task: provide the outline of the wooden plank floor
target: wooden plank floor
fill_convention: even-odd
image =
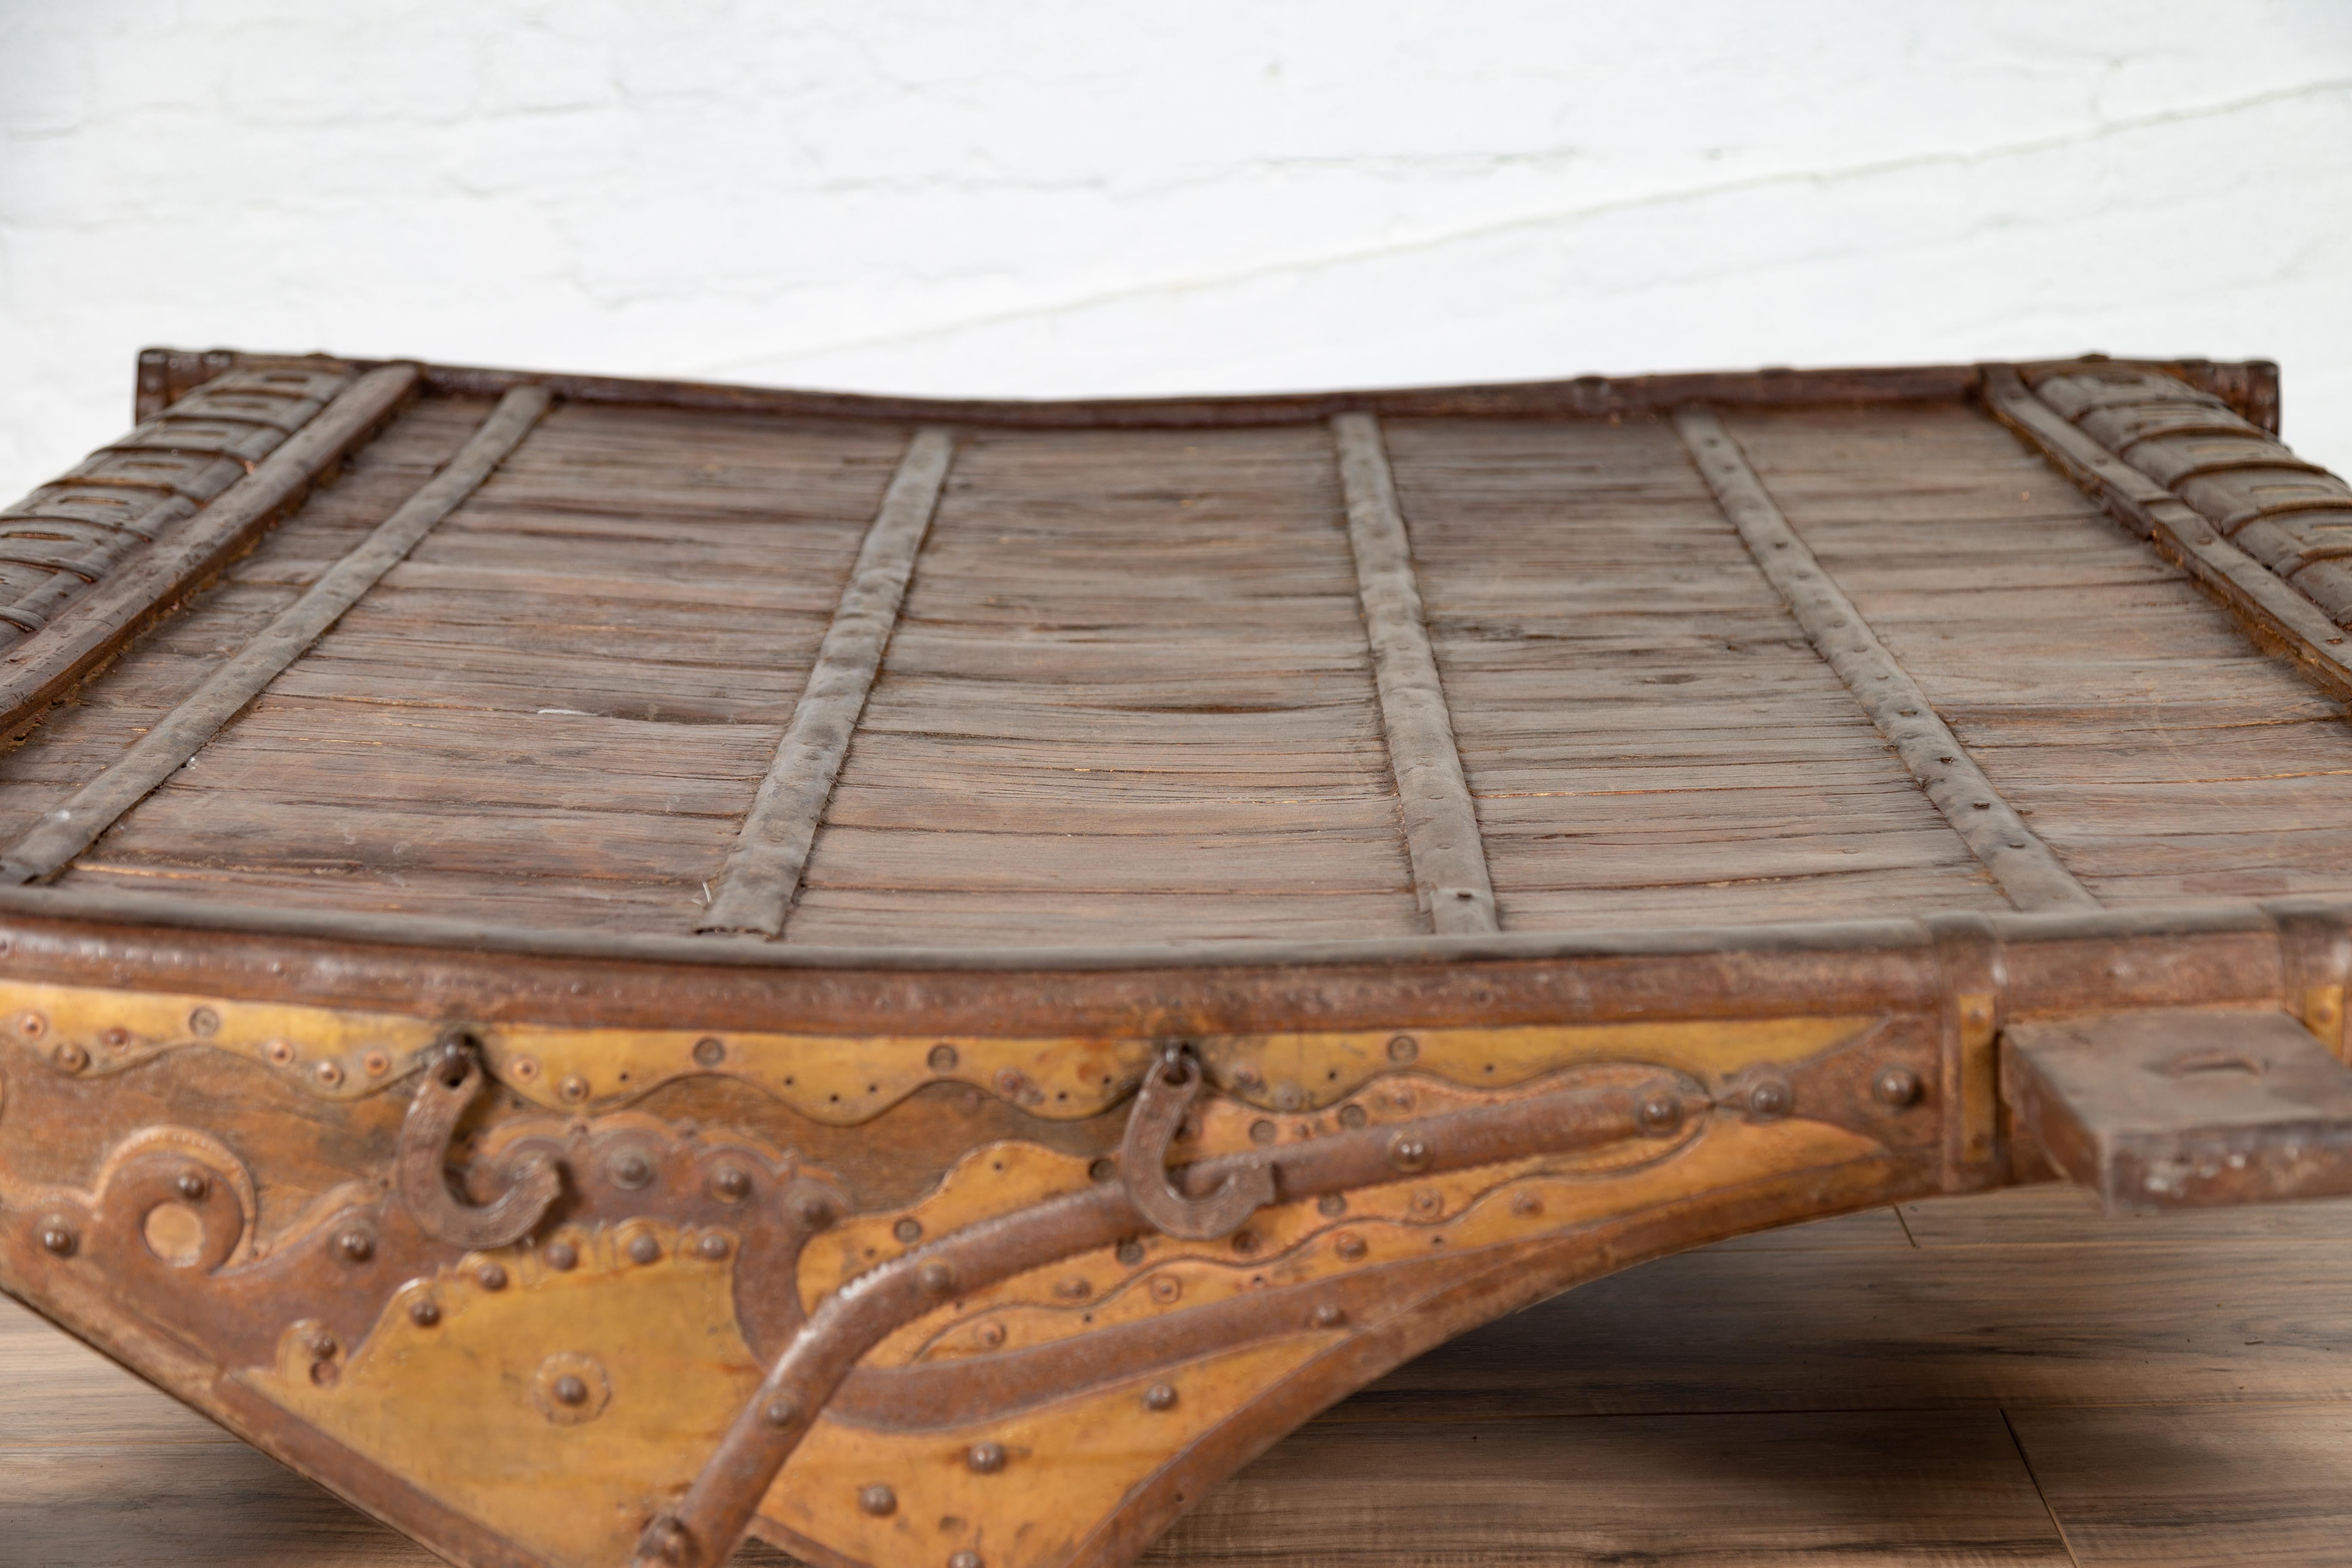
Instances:
[[[1151,1553],[1153,1564],[1562,1565],[2188,1564],[2352,1565],[2352,1203],[2106,1223],[2070,1189],[2049,1187],[1875,1211],[1686,1254],[1580,1289],[1439,1349],[1312,1424],[1222,1489]],[[0,1303],[0,1563],[55,1568],[392,1568],[432,1560],[4,1301]],[[787,1561],[756,1545],[739,1563]]]

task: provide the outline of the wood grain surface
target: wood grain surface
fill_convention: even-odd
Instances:
[[[1672,1258],[1575,1291],[1441,1348],[1314,1421],[1209,1497],[1146,1560],[1158,1564],[2259,1564],[2303,1568],[2347,1563],[2352,1471],[2352,1203],[2106,1222],[2073,1189],[2043,1187],[1872,1211]],[[0,1303],[0,1369],[12,1418],[0,1433],[0,1563],[55,1568],[424,1568],[427,1556],[15,1308]],[[787,1561],[754,1543],[739,1563]]]

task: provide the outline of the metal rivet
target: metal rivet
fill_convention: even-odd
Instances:
[[[432,1299],[421,1298],[410,1303],[407,1314],[413,1323],[421,1328],[432,1328],[440,1322],[442,1314],[438,1306]]]
[[[339,1254],[347,1260],[355,1263],[367,1261],[374,1254],[374,1239],[368,1231],[355,1227],[342,1231],[337,1237],[334,1244]]]
[[[220,1026],[219,1015],[210,1006],[198,1006],[190,1013],[187,1025],[194,1035],[207,1037],[216,1033]]]
[[[1434,1188],[1423,1188],[1413,1191],[1409,1200],[1409,1209],[1414,1216],[1425,1219],[1437,1216],[1444,1210],[1444,1199],[1442,1194]]]
[[[39,1242],[45,1249],[58,1257],[71,1256],[77,1248],[77,1237],[75,1232],[61,1221],[45,1221],[39,1232]]]
[[[1669,1131],[1680,1123],[1682,1113],[1679,1099],[1672,1093],[1663,1090],[1655,1090],[1644,1095],[1636,1112],[1643,1128],[1653,1131]]]
[[[956,1047],[950,1044],[940,1043],[930,1048],[927,1059],[929,1067],[935,1072],[943,1073],[953,1070],[959,1064],[960,1057]]]
[[[1008,1333],[1001,1322],[991,1321],[983,1324],[976,1331],[975,1338],[983,1349],[992,1350],[1003,1345]]]
[[[955,1288],[955,1278],[952,1269],[945,1263],[934,1261],[924,1264],[919,1271],[918,1282],[924,1292],[934,1297],[943,1297],[951,1293]]]
[[[1389,1152],[1390,1163],[1398,1170],[1409,1173],[1416,1173],[1428,1168],[1433,1157],[1429,1143],[1418,1134],[1401,1131],[1391,1142]]]
[[[608,1173],[614,1184],[625,1189],[642,1188],[652,1181],[654,1173],[652,1163],[643,1152],[629,1151],[617,1155],[608,1164]]]
[[[1248,1131],[1251,1141],[1261,1144],[1270,1143],[1276,1140],[1278,1131],[1275,1123],[1267,1120],[1260,1119],[1252,1122]]]
[[[68,1073],[80,1073],[89,1065],[89,1054],[82,1047],[70,1042],[58,1046],[53,1056],[54,1062],[62,1070]]]
[[[47,1033],[47,1022],[45,1016],[37,1012],[27,1012],[19,1016],[16,1022],[16,1032],[26,1040],[37,1040]]]
[[[1387,1055],[1391,1062],[1399,1064],[1410,1063],[1417,1058],[1419,1048],[1417,1041],[1410,1035],[1398,1035],[1391,1038],[1387,1045]]]
[[[1274,1100],[1277,1109],[1284,1111],[1295,1111],[1304,1104],[1304,1094],[1296,1084],[1285,1083],[1276,1087],[1274,1093]]]
[[[1254,1089],[1262,1086],[1263,1079],[1259,1071],[1254,1067],[1244,1065],[1233,1068],[1232,1079],[1236,1087],[1244,1089]]]
[[[344,1070],[340,1064],[331,1060],[323,1060],[315,1065],[314,1076],[322,1086],[331,1089],[340,1086],[345,1078]]]
[[[290,1043],[281,1039],[273,1039],[265,1046],[265,1053],[273,1063],[279,1066],[290,1065],[294,1061],[296,1053]]]
[[[1334,1239],[1334,1247],[1337,1256],[1343,1261],[1353,1263],[1361,1260],[1368,1253],[1368,1245],[1361,1237],[1352,1234],[1343,1234]]]
[[[1529,1217],[1539,1215],[1544,1211],[1541,1199],[1532,1193],[1522,1192],[1514,1195],[1510,1206],[1512,1214],[1521,1217]]]
[[[1054,1287],[1054,1294],[1066,1300],[1085,1300],[1092,1294],[1092,1283],[1083,1276],[1070,1276],[1058,1280]]]
[[[322,1329],[314,1329],[304,1336],[304,1347],[312,1357],[323,1360],[336,1355],[340,1348],[338,1342],[331,1333]]]
[[[1792,1103],[1792,1092],[1788,1083],[1776,1079],[1767,1079],[1754,1084],[1749,1089],[1747,1100],[1749,1111],[1758,1117],[1776,1118],[1788,1114]]]
[[[893,1235],[900,1243],[911,1245],[920,1238],[924,1228],[919,1221],[910,1216],[902,1218],[893,1226]]]
[[[1259,1236],[1253,1230],[1244,1228],[1233,1235],[1231,1245],[1237,1255],[1247,1256],[1256,1253],[1261,1244]]]
[[[1339,1118],[1343,1127],[1351,1130],[1360,1130],[1367,1124],[1368,1113],[1361,1105],[1351,1103],[1341,1108]]]
[[[194,1170],[182,1173],[175,1180],[174,1188],[182,1197],[191,1202],[202,1201],[207,1194],[210,1187],[209,1178],[205,1173]]]
[[[973,1444],[967,1452],[966,1459],[969,1469],[981,1474],[993,1474],[1004,1469],[1007,1458],[1007,1452],[1002,1444],[991,1441]]]
[[[365,1054],[362,1059],[363,1069],[370,1077],[381,1077],[389,1071],[390,1058],[384,1052],[372,1051]]]
[[[1337,1216],[1346,1213],[1347,1202],[1343,1194],[1334,1193],[1325,1194],[1318,1200],[1318,1212],[1327,1216]]]
[[[628,1254],[632,1261],[641,1266],[652,1264],[659,1260],[662,1255],[661,1245],[654,1236],[641,1233],[631,1240],[628,1246]]]
[[[494,1292],[502,1290],[508,1283],[509,1279],[507,1270],[497,1263],[484,1264],[477,1272],[476,1279],[478,1285],[486,1291]]]
[[[1157,1412],[1163,1412],[1173,1408],[1178,1403],[1178,1392],[1172,1385],[1165,1383],[1157,1383],[1148,1387],[1143,1395],[1143,1402],[1148,1409]]]
[[[886,1517],[894,1512],[898,1505],[895,1492],[887,1485],[877,1483],[864,1488],[858,1494],[858,1506],[866,1514],[877,1517]]]
[[[696,1250],[702,1258],[710,1261],[723,1260],[729,1255],[730,1244],[726,1237],[714,1233],[706,1233],[696,1242]]]
[[[984,1568],[983,1561],[980,1554],[969,1549],[964,1549],[952,1553],[948,1560],[947,1568]]]
[[[577,1249],[571,1243],[558,1242],[550,1245],[543,1249],[542,1257],[548,1267],[559,1272],[568,1271],[576,1267],[579,1260]]]
[[[120,1051],[129,1047],[131,1037],[128,1030],[120,1026],[107,1027],[100,1036],[100,1042],[110,1049]]]
[[[734,1165],[722,1165],[716,1169],[711,1178],[713,1190],[721,1199],[730,1202],[740,1202],[748,1196],[751,1190],[751,1182],[748,1173]]]
[[[1887,1067],[1880,1071],[1874,1079],[1873,1091],[1880,1100],[1891,1106],[1901,1107],[1913,1103],[1918,1097],[1921,1086],[1918,1077],[1911,1069],[1898,1065]]]
[[[1161,1275],[1153,1279],[1150,1287],[1150,1293],[1155,1301],[1163,1304],[1170,1304],[1180,1299],[1182,1293],[1181,1281],[1171,1275]]]
[[[1323,1329],[1331,1329],[1344,1325],[1348,1318],[1344,1309],[1334,1303],[1326,1303],[1317,1307],[1311,1316],[1314,1326]]]
[[[583,1077],[576,1074],[571,1074],[562,1079],[558,1087],[559,1096],[568,1101],[577,1102],[588,1099],[591,1088]]]
[[[1119,1174],[1117,1161],[1108,1156],[1096,1159],[1089,1165],[1089,1178],[1098,1183],[1114,1180]]]
[[[536,1059],[529,1057],[517,1057],[511,1060],[507,1068],[508,1073],[518,1082],[528,1083],[534,1081],[540,1074],[541,1067]]]
[[[693,1058],[699,1065],[706,1068],[716,1068],[725,1059],[726,1048],[722,1040],[715,1037],[706,1037],[698,1040],[692,1048]]]
[[[585,1381],[577,1375],[568,1373],[555,1379],[549,1392],[556,1402],[567,1406],[578,1406],[584,1404],[589,1396],[589,1390]]]
[[[796,1404],[789,1399],[780,1398],[768,1404],[762,1413],[763,1418],[770,1426],[781,1429],[791,1426],[798,1418],[799,1409]]]
[[[803,1226],[811,1230],[821,1230],[830,1225],[834,1216],[831,1204],[822,1193],[810,1192],[803,1194],[795,1200],[794,1212]]]
[[[1141,1262],[1146,1255],[1143,1244],[1138,1239],[1131,1237],[1119,1241],[1114,1253],[1120,1263],[1131,1266]]]

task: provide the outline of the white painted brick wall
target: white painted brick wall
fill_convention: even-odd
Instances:
[[[2352,469],[2352,4],[2346,0],[1024,0],[1013,5],[887,0],[0,0],[0,500],[18,494],[126,424],[133,351],[144,342],[351,352],[877,390],[1025,395],[1251,389],[2076,352],[2274,356],[2285,365],[2287,437],[2313,456]]]

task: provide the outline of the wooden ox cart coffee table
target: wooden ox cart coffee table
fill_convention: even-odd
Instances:
[[[2340,1063],[2351,949],[2351,489],[2279,446],[2272,366],[2116,362],[1695,376],[1286,398],[1060,405],[925,403],[309,358],[154,353],[142,359],[140,427],[0,520],[0,1286],[194,1406],[467,1568],[716,1565],[751,1531],[813,1563],[986,1568],[1126,1562],[1218,1479],[1316,1411],[1448,1335],[1637,1260],[1803,1218],[2064,1174],[2124,1213],[2352,1192],[2352,1073]]]

